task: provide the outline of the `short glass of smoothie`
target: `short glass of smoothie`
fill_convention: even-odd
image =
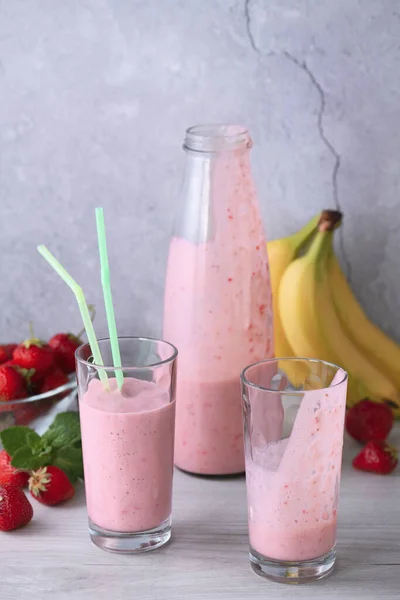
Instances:
[[[339,495],[347,383],[347,373],[333,364],[314,359],[283,358],[266,360],[249,365],[241,374],[249,532],[251,566],[256,573],[272,580],[285,583],[305,583],[319,579],[331,573],[334,567],[338,500]]]
[[[123,378],[123,385],[119,388],[113,363],[109,339],[98,340],[104,366],[94,364],[89,344],[81,345],[76,352],[76,359],[86,498],[89,521],[89,530],[92,542],[104,550],[122,553],[137,553],[153,550],[167,543],[171,535],[171,519],[176,379],[177,349],[166,341],[135,337],[120,337],[119,341]],[[100,378],[105,372],[107,376],[106,385]]]

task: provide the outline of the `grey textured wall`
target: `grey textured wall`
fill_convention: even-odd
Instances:
[[[165,261],[174,205],[183,166],[181,143],[186,126],[205,121],[237,121],[248,125],[254,139],[253,162],[267,233],[272,238],[291,232],[322,207],[341,206],[346,218],[341,253],[356,290],[372,317],[400,340],[399,306],[400,296],[400,229],[399,198],[400,176],[400,5],[395,0],[185,0],[0,0],[0,339],[18,339],[26,334],[28,320],[34,320],[38,334],[45,336],[56,330],[78,330],[81,321],[72,295],[35,251],[37,243],[46,243],[85,287],[89,299],[98,305],[97,334],[106,333],[98,269],[94,207],[101,204],[106,210],[113,287],[119,328],[122,333],[155,334],[160,332]]]

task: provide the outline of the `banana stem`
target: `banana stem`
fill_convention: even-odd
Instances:
[[[296,255],[300,249],[303,244],[314,234],[317,228],[322,214],[318,214],[313,217],[306,225],[297,232],[290,236],[290,240],[293,248],[294,255]]]
[[[289,237],[293,250],[294,256],[296,256],[303,245],[314,235],[317,230],[322,231],[332,231],[341,225],[342,217],[342,212],[327,209],[316,215],[300,230]]]
[[[343,216],[340,211],[332,210],[325,210],[321,213],[318,225],[318,229],[320,232],[327,231],[331,232],[341,225],[342,220]]]
[[[317,232],[306,255],[309,260],[315,263],[317,268],[326,258],[327,261],[331,253],[332,243],[333,231],[327,230],[317,231]]]
[[[313,261],[316,265],[320,264],[322,260],[329,259],[332,251],[332,242],[334,229],[341,225],[342,215],[339,211],[327,210],[323,210],[319,218],[317,231],[306,254],[309,260]]]

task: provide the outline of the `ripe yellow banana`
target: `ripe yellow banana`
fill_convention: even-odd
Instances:
[[[315,241],[307,254],[293,261],[286,270],[281,280],[278,301],[281,323],[287,339],[297,356],[302,357],[317,358],[332,362],[336,361],[337,357],[333,354],[321,333],[317,318],[318,308],[316,304],[317,288],[315,249]]]
[[[400,391],[400,347],[373,323],[369,319],[355,297],[340,267],[332,249],[328,265],[329,273],[329,282],[334,304],[340,320],[346,332],[360,349],[364,350],[368,358],[393,381]]]
[[[320,217],[320,214],[310,220],[302,229],[288,237],[268,242],[267,244],[273,304],[273,321],[274,331],[275,357],[294,357],[294,352],[287,340],[280,320],[278,304],[278,299],[279,287],[282,276],[287,267],[294,259],[300,249],[315,231]],[[298,363],[295,370],[288,374],[293,385],[297,386],[301,384],[307,376],[308,372],[303,363]]]
[[[361,386],[369,396],[375,399],[388,399],[400,406],[399,397],[396,387],[389,378],[372,364],[353,343],[344,330],[338,317],[332,300],[327,272],[330,245],[333,232],[326,229],[326,225],[316,235],[307,254],[291,263],[283,275],[279,290],[279,308],[282,325],[289,343],[298,356],[321,358],[340,365],[349,372],[352,388]]]

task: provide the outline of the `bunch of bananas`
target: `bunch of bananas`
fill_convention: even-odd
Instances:
[[[378,402],[386,402],[392,407],[396,416],[400,418],[400,347],[369,320],[353,293],[340,267],[334,252],[333,243],[334,230],[341,224],[342,215],[337,211],[326,210],[312,219],[304,228],[289,237],[269,242],[267,246],[269,258],[273,300],[275,351],[276,357],[310,357],[322,359],[340,365],[349,373],[347,405],[352,406],[364,397],[368,397]],[[302,373],[297,371],[295,384],[301,384]]]

